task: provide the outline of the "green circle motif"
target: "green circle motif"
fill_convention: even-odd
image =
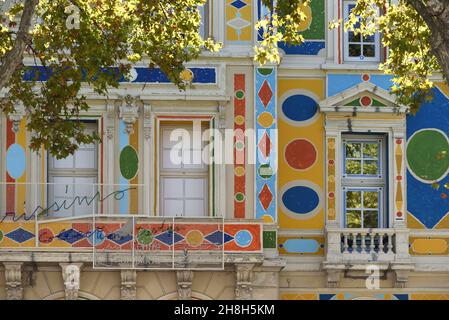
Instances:
[[[237,202],[241,202],[244,201],[245,197],[246,196],[242,193],[240,192],[235,194],[235,199]]]
[[[237,90],[235,94],[236,98],[240,100],[244,98],[245,94],[242,90]]]
[[[259,176],[263,178],[264,179],[270,179],[273,175],[274,174],[273,170],[269,164],[262,164],[259,168],[258,170]]]
[[[407,149],[406,154],[409,168],[415,176],[423,180],[431,182],[441,180],[445,175],[449,167],[449,144],[445,134],[437,130],[427,129],[416,133],[412,136],[407,145]]]
[[[138,170],[138,164],[139,160],[138,157],[136,150],[131,146],[129,145],[125,147],[121,150],[119,162],[120,164],[120,170],[121,174],[124,178],[129,180],[133,179],[136,175]]]
[[[151,230],[145,229],[140,229],[138,232],[137,238],[139,242],[140,243],[146,245],[150,244],[151,243],[153,239],[153,235]]]

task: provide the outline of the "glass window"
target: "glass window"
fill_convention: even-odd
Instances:
[[[342,135],[342,161],[343,169],[342,182],[344,213],[344,227],[349,228],[378,228],[386,226],[386,206],[384,193],[386,189],[386,162],[385,158],[386,150],[385,136],[353,134]]]
[[[48,159],[48,179],[49,183],[48,190],[48,200],[47,207],[49,216],[57,218],[76,216],[89,215],[96,213],[96,201],[98,169],[98,145],[94,143],[92,144],[82,144],[74,154],[62,159],[57,159],[49,154]],[[97,122],[85,122],[86,131],[91,134],[97,130]]]
[[[376,32],[375,35],[363,36],[352,31],[348,31],[344,33],[344,55],[345,61],[380,61],[380,40],[379,33]],[[350,13],[356,5],[356,1],[344,1],[344,13],[345,21],[347,21]],[[355,23],[355,28],[359,27],[359,23]]]
[[[161,167],[160,171],[161,181],[161,215],[166,216],[180,216],[195,217],[207,215],[208,201],[208,166],[204,160],[208,155],[203,154],[205,143],[200,140],[207,126],[199,126],[200,130],[200,134],[194,135],[192,121],[188,124],[182,125],[177,125],[161,124]]]
[[[346,140],[344,142],[344,176],[374,176],[381,177],[380,150],[381,141],[368,141]]]
[[[380,221],[379,216],[380,204],[382,196],[382,188],[366,189],[361,189],[345,188],[345,213],[346,211],[345,220],[345,227],[350,228],[376,228],[380,227]]]

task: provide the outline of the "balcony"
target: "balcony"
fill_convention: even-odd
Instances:
[[[220,217],[159,217],[150,215],[147,186],[139,185],[115,185],[93,184],[88,185],[72,184],[36,184],[4,183],[0,186],[0,254],[3,262],[19,258],[25,261],[67,262],[75,257],[82,262],[92,263],[94,268],[103,269],[157,269],[224,270],[225,264],[243,261],[256,264],[263,262],[262,235],[262,222],[254,220],[237,220]]]
[[[327,247],[326,258],[323,264],[323,269],[328,272],[328,283],[331,288],[339,285],[340,277],[343,273],[352,272],[366,273],[372,265],[382,271],[394,271],[396,274],[396,285],[401,288],[407,280],[408,271],[413,270],[413,266],[410,259],[409,250],[409,234],[408,229],[402,228],[365,229],[351,228],[327,228],[326,232],[327,236]]]

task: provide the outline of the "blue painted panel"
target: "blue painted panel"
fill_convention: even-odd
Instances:
[[[301,45],[297,46],[287,45],[285,43],[281,42],[278,43],[279,48],[283,50],[287,55],[318,55],[318,54],[320,50],[325,48],[325,41],[304,41]]]
[[[135,68],[137,76],[133,83],[170,83],[169,78],[162,72],[160,68]],[[193,83],[212,84],[216,84],[216,68],[195,68],[189,68],[193,74]],[[34,77],[38,81],[44,81],[48,80],[51,75],[53,71],[47,68],[47,69],[41,66],[32,67],[28,67],[24,74],[24,80],[31,81]],[[112,68],[107,72],[118,72],[118,68]],[[128,82],[123,76],[118,82]]]
[[[12,144],[8,149],[6,156],[6,169],[8,173],[12,178],[17,180],[24,174],[26,167],[26,155],[24,150],[22,146],[18,144]]]
[[[289,97],[283,102],[282,107],[282,111],[286,117],[294,121],[304,121],[309,119],[313,117],[316,113],[318,109],[318,106],[316,101],[309,97],[304,95],[294,95]]]
[[[319,243],[315,240],[313,239],[289,239],[284,242],[283,247],[288,253],[317,253],[320,247]]]
[[[282,200],[285,207],[289,210],[295,213],[300,214],[306,214],[314,210],[319,204],[319,195],[312,189],[308,187],[304,186],[295,186],[287,190],[286,190],[282,196]]]
[[[438,190],[433,189],[430,184],[419,181],[407,169],[407,210],[427,228],[432,229],[449,211],[449,199],[442,194],[448,191],[442,187]],[[416,131],[427,128],[435,128],[440,130],[449,136],[449,100],[437,89],[433,89],[434,94],[433,100],[423,103],[421,107],[414,117],[413,115],[407,115],[407,141]],[[441,186],[449,182],[448,175],[438,182]]]
[[[327,97],[329,97],[348,89],[362,82],[361,75],[363,74],[329,74],[327,80],[328,78],[328,84]],[[388,91],[392,84],[392,76],[386,75],[370,75],[370,82]]]

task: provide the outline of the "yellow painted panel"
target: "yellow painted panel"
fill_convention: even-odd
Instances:
[[[413,214],[408,213],[407,216],[407,227],[411,229],[425,229],[425,226],[412,215]],[[449,223],[448,221],[448,225],[449,227]],[[439,225],[441,223],[440,221]]]
[[[432,239],[419,239],[411,240],[411,248],[414,253],[423,254],[441,254],[446,253],[447,249],[448,251],[448,246],[447,239],[441,238],[434,238]]]
[[[318,294],[313,294],[301,293],[295,294],[297,293],[282,293],[281,296],[281,300],[318,300]]]
[[[410,300],[449,300],[449,294],[445,293],[427,293],[425,294],[411,294],[410,296]]]
[[[316,121],[306,126],[294,126],[283,120],[280,116],[282,106],[279,101],[278,106],[278,127],[279,131],[278,138],[279,147],[278,180],[278,190],[288,183],[295,180],[304,180],[309,181],[321,188],[322,193],[321,195],[322,199],[321,208],[317,214],[312,216],[308,219],[296,219],[283,212],[281,204],[278,207],[278,216],[279,224],[282,229],[320,229],[324,228],[324,208],[325,204],[324,185],[325,181],[324,176],[324,159],[325,155],[324,146],[324,116],[319,114]],[[285,147],[294,139],[306,139],[314,145],[317,153],[317,158],[315,163],[310,167],[305,170],[295,170],[289,166],[284,156]],[[324,99],[324,80],[314,78],[310,79],[279,79],[278,84],[278,100],[291,90],[299,90],[310,93],[320,99]]]

